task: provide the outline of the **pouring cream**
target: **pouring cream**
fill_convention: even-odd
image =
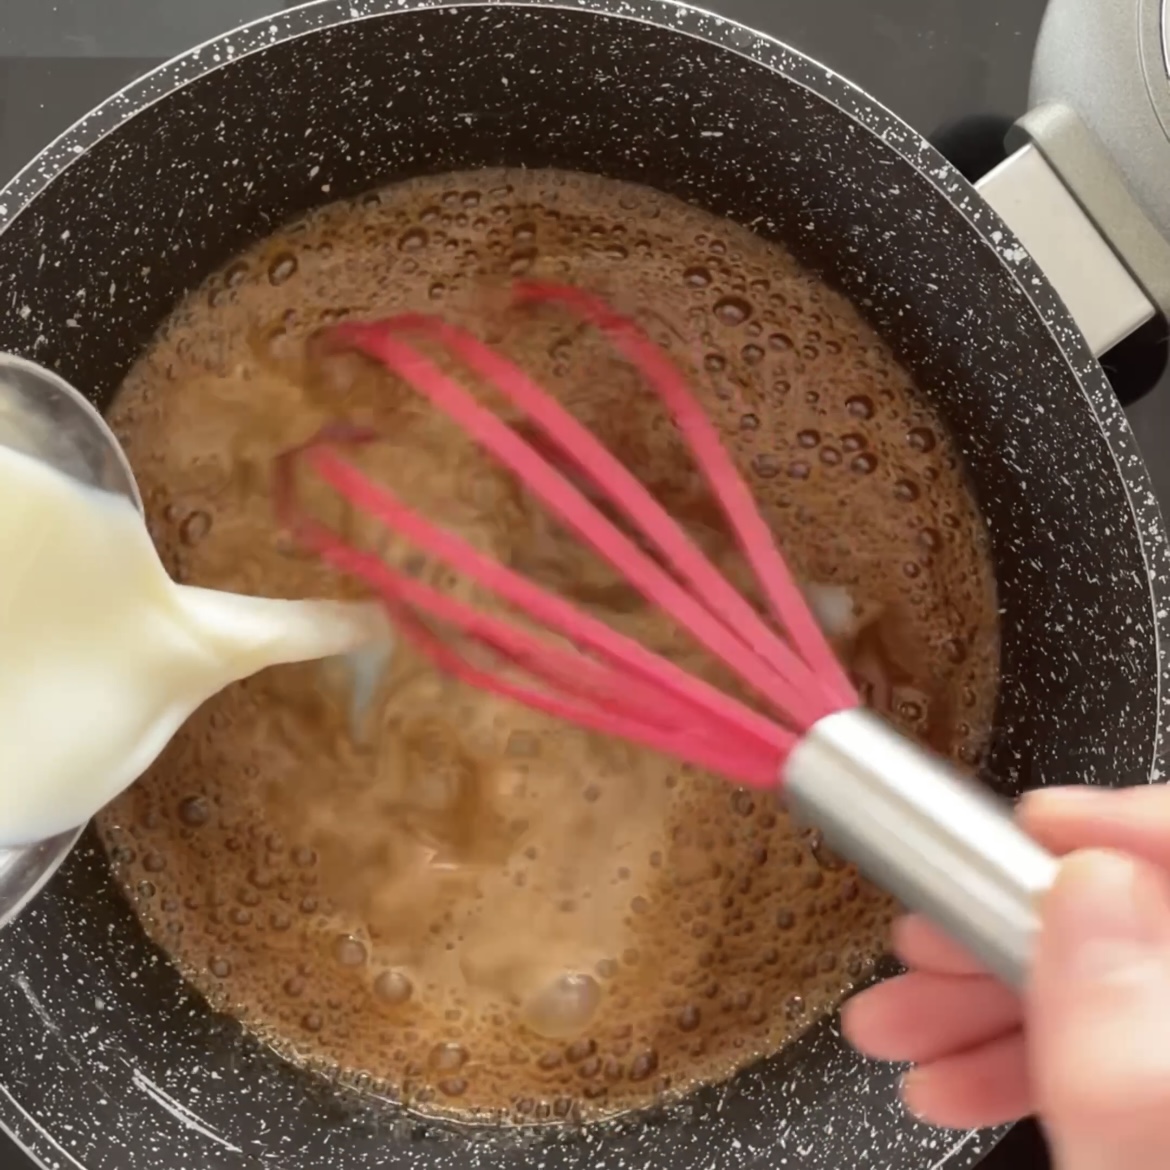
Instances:
[[[367,682],[371,660],[383,655],[390,635],[376,604],[263,599],[175,584],[164,569],[143,520],[129,499],[82,483],[36,459],[0,445],[0,639],[6,668],[0,672],[0,848],[32,843],[81,824],[135,780],[152,763],[181,724],[206,699],[229,684],[270,666],[352,653]]]

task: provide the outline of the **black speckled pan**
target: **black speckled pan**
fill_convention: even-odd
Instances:
[[[781,239],[853,296],[925,384],[935,386],[972,472],[994,538],[1006,636],[1001,709],[989,774],[1008,791],[1053,782],[1132,783],[1155,779],[1168,709],[1161,644],[1169,629],[1165,532],[1134,442],[1101,372],[1052,289],[994,214],[918,135],[832,72],[761,35],[666,0],[463,0],[327,0],[253,24],[179,58],[109,100],[36,158],[0,195],[0,345],[52,366],[104,405],[147,337],[184,292],[233,253],[309,206],[417,173],[506,164],[573,168],[648,183]],[[935,1132],[912,1122],[896,1103],[897,1070],[864,1062],[845,1047],[831,1021],[780,1056],[659,1116],[622,1125],[522,1138],[454,1131],[374,1109],[290,1068],[205,1008],[145,938],[114,888],[93,840],[85,840],[34,907],[0,939],[0,1121],[47,1167],[107,1170],[182,1170],[508,1167],[541,1170],[947,1170],[974,1165],[998,1135]]]

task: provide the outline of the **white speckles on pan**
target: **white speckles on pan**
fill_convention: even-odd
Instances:
[[[918,135],[832,72],[745,28],[666,1],[350,0],[307,5],[225,36],[160,68],[82,119],[0,192],[0,347],[39,357],[103,404],[143,342],[183,292],[236,250],[303,209],[401,176],[481,165],[555,165],[644,181],[782,238],[855,297],[941,403],[959,437],[993,533],[1004,612],[1004,692],[990,771],[1007,787],[1072,780],[1144,782],[1161,754],[1167,691],[1160,645],[1169,609],[1166,536],[1138,451],[1102,374],[1054,293],[1001,222]],[[191,997],[118,898],[94,843],[88,837],[47,891],[0,940],[0,1122],[45,1164],[101,1170],[232,1170],[249,1166],[553,1170],[957,1170],[975,1163],[997,1135],[938,1133],[911,1122],[897,1103],[898,1070],[860,1061],[828,1021],[779,1058],[658,1117],[583,1132],[504,1137],[421,1123],[359,1101],[291,1068]]]

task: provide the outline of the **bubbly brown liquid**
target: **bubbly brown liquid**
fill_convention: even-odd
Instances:
[[[221,693],[192,717],[148,775],[99,817],[115,871],[148,931],[208,999],[300,1060],[396,1094],[422,1109],[536,1120],[627,1111],[723,1077],[780,1047],[837,1004],[881,949],[892,903],[790,823],[778,803],[633,747],[588,735],[444,679],[403,646],[361,736],[351,737],[342,694],[320,665],[273,670]],[[152,531],[170,570],[184,582],[262,594],[356,596],[361,592],[299,553],[274,524],[268,490],[271,458],[337,417],[375,426],[388,441],[362,454],[363,467],[440,522],[691,669],[720,678],[687,639],[553,523],[514,482],[411,391],[357,358],[327,358],[306,342],[321,323],[411,309],[440,311],[521,362],[608,444],[745,589],[750,581],[674,431],[638,377],[591,332],[557,310],[512,308],[507,290],[519,273],[573,283],[600,293],[644,324],[686,372],[746,473],[789,561],[803,581],[848,588],[855,609],[837,644],[871,702],[941,750],[973,764],[989,730],[997,672],[996,608],[985,534],[947,433],[907,375],[851,305],[774,244],[667,197],[634,185],[565,173],[497,171],[425,178],[321,209],[256,246],[191,294],[129,374],[111,419],[139,476]],[[456,593],[464,586],[310,490],[310,503],[349,533]]]

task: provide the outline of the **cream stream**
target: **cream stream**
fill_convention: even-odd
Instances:
[[[83,823],[147,769],[180,726],[201,703],[227,685],[270,666],[388,646],[386,626],[375,604],[265,599],[175,584],[163,567],[141,516],[128,499],[80,483],[31,457],[0,446],[0,639],[6,668],[0,672],[0,847],[30,843]]]

